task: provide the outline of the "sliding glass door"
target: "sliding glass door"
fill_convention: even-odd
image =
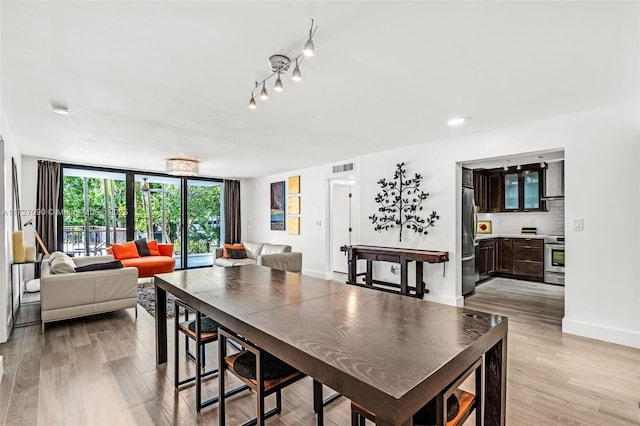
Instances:
[[[62,184],[63,188],[63,251],[72,256],[80,255],[85,256],[106,255],[106,248],[112,244],[126,241],[126,200],[125,187],[126,177],[125,173],[118,173],[70,168],[64,168]]]
[[[135,217],[135,239],[145,238],[149,241],[156,240],[160,243],[173,244],[176,261],[176,268],[180,268],[181,240],[182,230],[181,221],[182,214],[181,197],[181,178],[136,174],[134,187]]]
[[[186,203],[187,207],[187,267],[208,266],[213,265],[213,251],[216,247],[220,247],[221,235],[221,196],[222,182],[215,182],[190,179],[186,181],[187,191]]]
[[[173,245],[176,269],[180,269],[213,265],[213,250],[220,246],[223,233],[223,182],[215,179],[178,177],[154,173],[138,173],[130,171],[68,165],[63,165],[60,207],[65,210],[59,225],[64,227],[64,235],[57,240],[60,248],[70,255],[102,255],[110,245],[143,238]]]

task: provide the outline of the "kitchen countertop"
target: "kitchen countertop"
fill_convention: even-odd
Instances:
[[[534,234],[536,235],[530,234],[499,234],[496,233],[492,234],[476,234],[476,240],[481,240],[495,238],[526,238],[539,239],[543,239],[548,235]]]

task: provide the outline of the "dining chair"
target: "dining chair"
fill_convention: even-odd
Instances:
[[[455,426],[462,425],[467,419],[475,408],[476,425],[482,425],[482,403],[484,394],[483,377],[484,359],[480,358],[450,385],[413,415],[413,426]],[[365,426],[366,420],[376,423],[376,414],[371,410],[352,401],[351,406],[351,426]],[[475,371],[475,395],[458,388],[462,383]]]
[[[177,298],[174,303],[175,311],[175,330],[174,334],[175,346],[174,360],[175,358],[174,379],[175,387],[179,391],[180,387],[188,383],[195,382],[196,390],[196,408],[197,412],[208,406],[217,403],[220,396],[215,396],[202,402],[202,383],[205,378],[216,375],[220,368],[214,368],[206,372],[206,344],[218,341],[218,330],[219,324],[210,318],[203,315],[194,308]],[[185,356],[195,361],[195,375],[181,380],[179,371],[180,359],[180,333],[184,334]],[[231,396],[248,389],[248,386],[242,386],[227,392],[227,396]],[[179,307],[184,309],[185,315],[183,321],[179,320]],[[195,349],[193,353],[189,347],[189,341],[195,342]],[[190,311],[196,317],[192,320],[188,319]]]
[[[306,375],[269,353],[261,349],[240,336],[220,327],[218,331],[219,353],[219,392],[221,396],[219,402],[219,426],[225,426],[225,400],[228,395],[223,392],[225,388],[225,371],[229,371],[249,387],[257,393],[256,404],[256,418],[245,423],[241,426],[263,425],[266,419],[281,413],[282,407],[281,390],[287,386],[307,376]],[[240,352],[227,356],[227,340],[234,340],[244,349]],[[265,412],[265,397],[275,393],[277,407]]]

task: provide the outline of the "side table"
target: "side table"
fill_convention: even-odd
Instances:
[[[22,299],[22,292],[21,265],[31,265],[38,266],[42,261],[43,257],[42,253],[37,253],[35,262],[12,262],[10,266],[10,285],[12,318],[13,328],[23,327],[41,323],[41,319],[19,323],[16,322],[21,308],[23,304]],[[14,266],[18,266],[17,270],[18,286],[18,302],[17,309],[14,305]],[[25,303],[25,305],[37,304],[41,303],[38,301]],[[36,268],[37,271],[40,268]]]

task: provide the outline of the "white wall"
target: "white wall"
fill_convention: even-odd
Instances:
[[[449,251],[451,261],[443,278],[442,266],[430,265],[426,268],[425,277],[430,293],[424,298],[450,304],[461,304],[460,246],[460,164],[476,160],[532,152],[565,149],[565,167],[566,253],[567,259],[563,331],[640,348],[640,286],[638,282],[638,260],[640,256],[640,227],[637,220],[640,204],[639,108],[637,103],[628,103],[559,116],[486,132],[365,155],[359,158],[360,206],[360,243],[387,246],[397,246]],[[315,274],[326,270],[327,257],[322,255],[326,234],[314,224],[327,216],[326,180],[331,167],[325,166],[255,179],[244,183],[243,192],[252,202],[243,209],[243,220],[247,225],[246,239],[289,243],[304,253],[303,270]],[[406,161],[409,174],[417,172],[424,176],[423,188],[431,194],[425,208],[436,210],[442,218],[426,238],[405,234],[401,245],[395,232],[375,233],[367,217],[377,209],[374,198],[379,189],[376,183],[380,177],[391,177],[396,163]],[[268,231],[269,183],[300,173],[302,182],[302,228],[300,236],[290,236],[281,231]],[[584,231],[571,231],[573,218],[584,219]],[[386,268],[381,266],[375,274],[386,274]]]
[[[11,158],[15,159],[18,172],[19,188],[22,193],[21,170],[21,155],[6,118],[4,110],[0,104],[0,133],[4,140],[1,151],[3,168],[0,183],[0,207],[2,214],[0,221],[0,262],[1,266],[0,271],[0,343],[7,341],[9,333],[11,309],[10,300],[10,266],[12,259],[11,232],[13,231],[12,224],[14,220],[13,215],[12,165]],[[19,195],[22,201],[22,194]]]

